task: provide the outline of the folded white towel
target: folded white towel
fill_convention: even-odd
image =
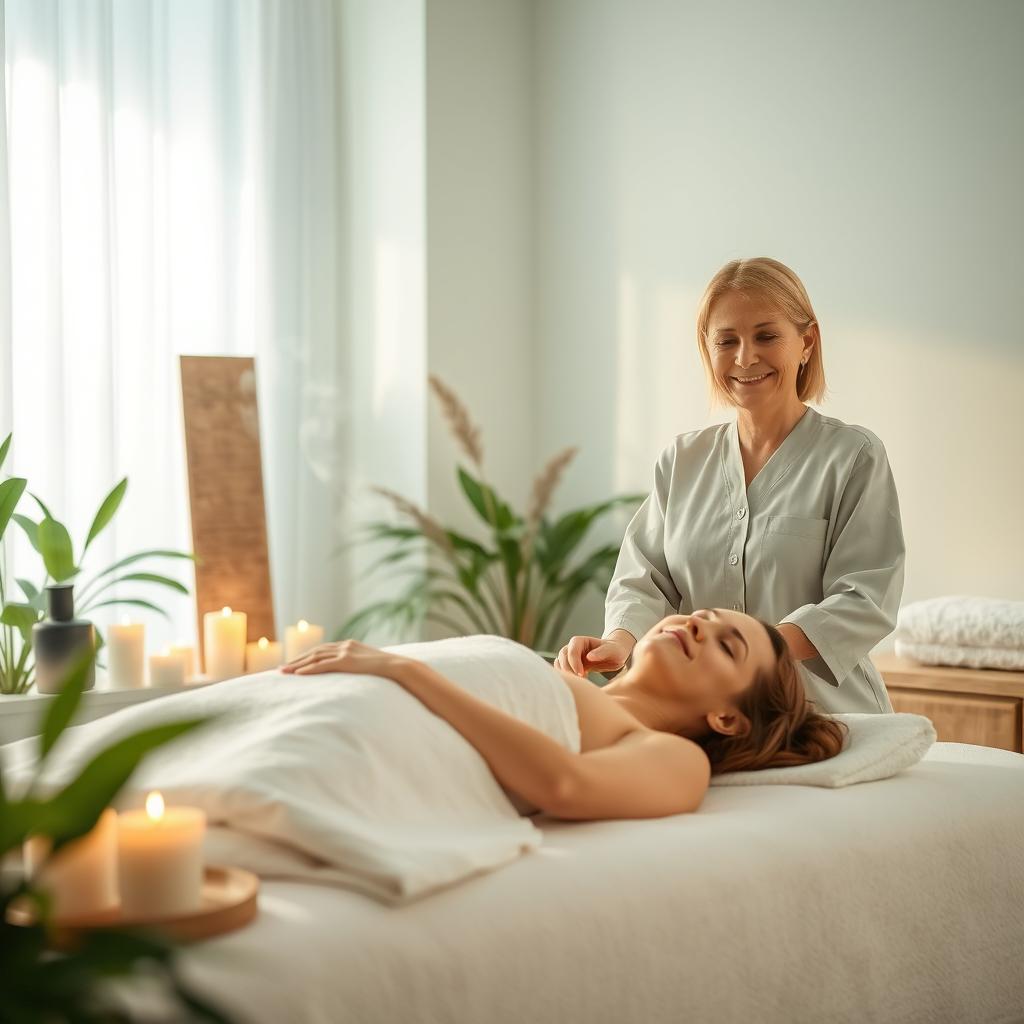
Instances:
[[[1005,670],[1024,670],[1024,648],[1016,649],[993,647],[967,646],[958,646],[936,643],[923,643],[896,638],[894,646],[895,654],[928,665],[940,665]]]
[[[712,775],[711,784],[725,786],[771,784],[787,784],[838,787],[887,778],[919,762],[937,738],[933,723],[926,716],[904,713],[876,714],[846,713],[831,716],[849,727],[842,751],[833,758],[805,765]]]
[[[898,640],[919,644],[940,645],[956,648],[971,647],[1024,651],[1024,601],[1018,601],[961,595],[953,595],[913,602],[899,609],[894,637]]]

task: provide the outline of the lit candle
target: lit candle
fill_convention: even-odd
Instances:
[[[277,668],[282,664],[282,645],[278,642],[270,642],[267,637],[262,637],[256,642],[246,644],[246,671],[252,673]]]
[[[244,675],[247,617],[245,613],[234,611],[229,607],[224,607],[221,611],[204,613],[204,660],[205,674],[213,681]]]
[[[286,628],[285,643],[285,662],[291,662],[305,652],[323,642],[323,627],[310,624],[304,620],[300,620],[296,626],[290,626]]]
[[[149,659],[149,686],[161,688],[180,688],[184,686],[185,680],[185,660],[183,656],[172,653],[169,648],[165,654],[152,655]]]
[[[83,836],[63,846],[50,858],[51,839],[35,835],[26,841],[23,848],[25,870],[36,886],[51,895],[53,916],[57,918],[70,918],[104,912],[115,908],[118,900],[117,879],[117,812],[109,808],[102,812],[94,828]]]
[[[108,686],[112,689],[131,689],[144,687],[144,624],[131,622],[126,616],[120,624],[111,624],[108,630],[106,640],[106,650],[108,669]]]
[[[203,810],[187,807],[165,807],[160,792],[152,792],[147,796],[145,810],[123,811],[118,818],[118,879],[122,915],[127,918],[156,918],[188,913],[200,909],[203,872],[202,846],[206,819]]]
[[[185,671],[186,679],[190,678],[196,675],[196,664],[195,651],[192,645],[172,645],[169,649],[170,654],[177,655],[183,659],[185,666]]]

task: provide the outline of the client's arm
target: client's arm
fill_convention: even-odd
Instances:
[[[426,664],[349,640],[320,647],[283,669],[300,675],[321,672],[365,673],[390,678],[460,732],[485,759],[498,781],[550,816],[568,818],[636,818],[665,816],[697,809],[706,791],[710,770],[706,755],[696,743],[678,736],[645,730],[630,733],[615,745],[580,754],[573,753],[541,731],[470,694]]]

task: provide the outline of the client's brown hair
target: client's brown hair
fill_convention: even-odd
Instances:
[[[737,702],[737,708],[751,724],[743,735],[724,735],[713,731],[698,740],[709,758],[713,775],[729,772],[793,766],[821,761],[836,756],[842,749],[848,726],[818,712],[806,695],[803,683],[784,638],[774,626],[758,620],[767,631],[776,657],[775,669],[759,674]]]

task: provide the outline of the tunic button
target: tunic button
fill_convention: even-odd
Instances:
[[[736,511],[736,519],[742,520],[746,513],[746,509],[741,508]]]
[[[729,563],[735,566],[738,562],[738,556],[735,554],[731,554],[729,557]]]

